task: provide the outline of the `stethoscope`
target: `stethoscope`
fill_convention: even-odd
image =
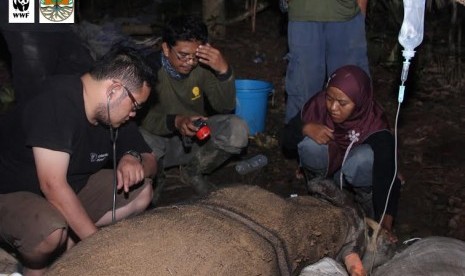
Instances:
[[[111,91],[108,96],[107,101],[107,107],[108,123],[110,130],[110,138],[112,142],[113,160],[113,187],[112,208],[112,223],[116,222],[116,203],[117,183],[116,159],[116,143],[118,136],[118,128],[113,128],[111,124],[110,113],[110,100],[111,96],[113,93],[113,91]]]

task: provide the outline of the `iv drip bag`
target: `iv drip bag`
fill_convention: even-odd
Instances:
[[[403,0],[404,8],[404,16],[403,21],[398,38],[399,43],[403,46],[404,50],[403,53],[404,57],[408,60],[414,56],[414,49],[423,41],[424,20],[425,4],[425,0]]]

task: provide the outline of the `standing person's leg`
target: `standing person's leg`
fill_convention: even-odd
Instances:
[[[298,113],[305,102],[311,97],[323,88],[326,75],[325,59],[326,57],[325,42],[323,38],[323,27],[325,23],[313,22],[298,22],[290,21],[288,25],[288,38],[289,52],[288,56],[289,60],[286,76],[286,86],[287,98],[285,116],[285,124]]]
[[[327,57],[327,71],[328,75],[332,73],[341,66],[348,65],[356,65],[363,69],[370,75],[369,64],[367,53],[367,45],[365,29],[365,16],[360,13],[349,21],[343,22],[330,22],[326,25]]]
[[[0,194],[0,208],[2,211],[0,218],[0,241],[5,242],[17,251],[19,260],[23,266],[23,275],[43,275],[51,261],[65,250],[65,246],[67,239],[67,224],[64,218],[55,207],[49,203],[46,199],[38,195],[27,192],[17,192],[8,194]]]

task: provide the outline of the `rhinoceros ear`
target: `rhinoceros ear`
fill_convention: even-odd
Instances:
[[[378,233],[380,229],[381,228],[379,223],[378,223],[372,219],[367,217],[365,217],[365,221],[366,225],[370,228],[375,232]]]
[[[379,224],[371,218],[365,217],[366,230],[365,235],[366,247],[366,251],[365,256],[371,253],[375,253],[377,249],[377,239],[381,229],[380,224]]]
[[[362,260],[363,265],[367,271],[371,271],[372,269],[377,267],[383,264],[392,258],[395,253],[396,247],[394,243],[390,242],[388,234],[384,231],[382,229],[379,223],[370,218],[365,217],[366,230],[365,234],[366,244],[367,244],[365,253]]]

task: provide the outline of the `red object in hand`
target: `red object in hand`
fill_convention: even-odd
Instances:
[[[210,129],[207,124],[206,122],[201,119],[199,119],[193,122],[193,123],[198,129],[197,133],[196,131],[196,136],[198,139],[199,140],[203,140],[208,137],[210,136]]]

